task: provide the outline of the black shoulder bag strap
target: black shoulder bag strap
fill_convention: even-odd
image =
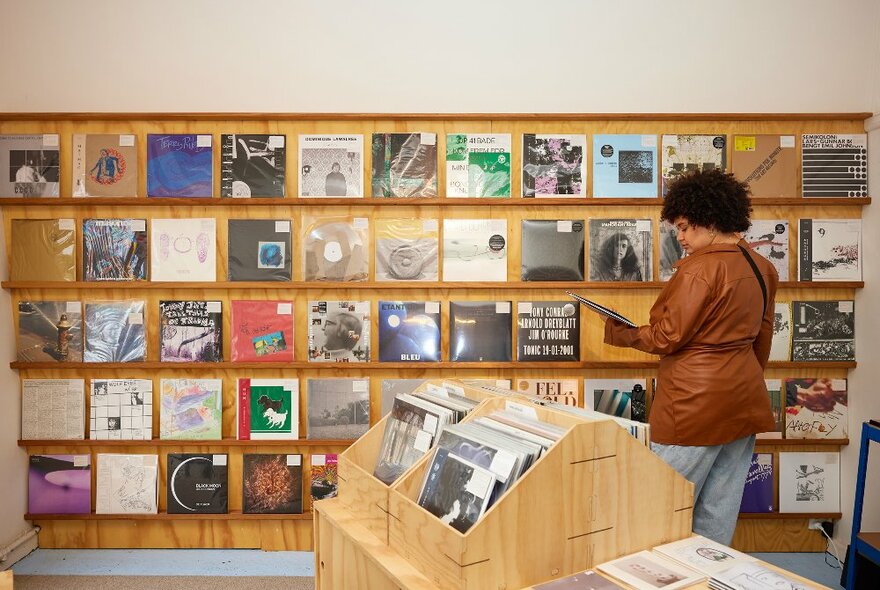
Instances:
[[[756,264],[752,258],[747,252],[745,248],[738,244],[739,248],[751,267],[759,283],[762,292],[763,300],[763,310],[762,319],[766,313],[767,303],[767,290],[765,282]]]

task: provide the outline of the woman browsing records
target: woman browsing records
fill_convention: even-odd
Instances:
[[[674,264],[674,273],[651,309],[649,324],[633,328],[609,318],[605,324],[605,342],[614,346],[629,347],[660,356],[656,394],[650,413],[652,450],[695,485],[693,531],[728,546],[732,539],[757,433],[774,430],[774,422],[763,374],[770,352],[778,276],[771,263],[751,250],[740,234],[749,228],[751,208],[747,185],[716,169],[684,175],[670,185],[660,217],[676,226],[677,239],[688,256]]]

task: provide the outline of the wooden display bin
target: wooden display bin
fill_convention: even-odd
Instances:
[[[388,502],[390,487],[373,475],[378,458],[388,417],[386,416],[338,457],[339,494],[339,503],[354,513],[359,523],[377,537],[384,543],[388,544]],[[455,384],[462,389],[464,395],[476,401],[481,401],[495,396],[481,389],[459,383]],[[417,391],[427,390],[429,385],[440,386],[449,380],[433,379],[421,384]]]
[[[610,419],[586,419],[517,399],[489,397],[466,418],[466,422],[505,408],[509,402],[524,404],[542,420],[567,428],[567,433],[464,535],[418,505],[418,493],[434,452],[428,453],[387,490],[387,544],[364,542],[363,533],[372,516],[362,517],[365,497],[356,507],[344,507],[354,498],[318,502],[315,548],[318,590],[386,587],[391,588],[422,588],[428,586],[446,590],[515,589],[583,570],[616,557],[691,535],[693,486]],[[370,571],[369,580],[341,571],[340,551],[363,563],[364,571]],[[361,445],[363,437],[349,455],[363,461],[369,447],[378,450],[378,443]],[[343,490],[358,471],[350,469]],[[362,482],[355,482],[349,491],[365,489]]]

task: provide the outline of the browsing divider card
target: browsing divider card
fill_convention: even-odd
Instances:
[[[198,218],[196,219],[153,219],[151,226],[151,281],[188,282],[216,282],[216,226],[214,218]]]
[[[593,136],[593,197],[611,197],[630,198],[635,197],[656,198],[658,194],[657,185],[658,176],[657,169],[657,135],[619,134]]]

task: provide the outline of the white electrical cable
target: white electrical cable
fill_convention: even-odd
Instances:
[[[818,528],[827,539],[831,546],[833,553],[832,553],[838,564],[838,568],[842,568],[842,564],[837,547],[833,540],[826,532],[822,526]],[[826,554],[828,553],[826,543]]]

